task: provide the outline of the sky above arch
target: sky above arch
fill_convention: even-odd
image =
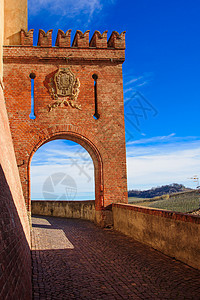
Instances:
[[[52,141],[45,144],[40,147],[33,156],[31,163],[31,200],[64,200],[68,201],[79,200],[95,200],[94,175],[94,167],[93,162],[88,152],[80,145],[74,142],[59,139],[59,140]]]
[[[112,0],[79,0],[75,1],[69,0],[28,0],[28,29],[34,29],[34,44],[37,44],[38,29],[48,30],[53,28],[53,43],[55,43],[58,28],[66,31],[72,28],[72,40],[77,29],[83,31],[90,30],[90,38],[96,30],[103,31],[108,30],[108,38],[113,30],[120,32],[126,31],[126,59],[123,68],[126,135],[127,151],[128,187],[142,189],[175,182],[184,184],[193,188],[197,184],[188,178],[200,174],[200,142],[199,123],[200,101],[200,61],[199,57],[200,49],[200,1],[176,0],[136,0],[132,1]]]

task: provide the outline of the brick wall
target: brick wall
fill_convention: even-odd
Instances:
[[[21,187],[19,175],[16,163],[6,110],[4,101],[2,88],[0,86],[0,299],[22,299],[27,300],[31,299],[31,266],[30,243],[30,231],[25,204]]]
[[[127,203],[126,153],[125,148],[125,141],[123,95],[122,64],[125,58],[124,50],[125,46],[124,33],[120,35],[114,32],[108,42],[106,31],[102,36],[96,31],[89,44],[89,32],[83,33],[77,31],[71,48],[69,38],[70,33],[58,32],[56,47],[51,47],[51,37],[52,31],[45,32],[41,30],[39,34],[38,47],[31,47],[33,31],[25,34],[22,30],[22,39],[24,46],[13,46],[4,47],[4,69],[5,97],[17,161],[19,168],[23,190],[28,209],[30,211],[30,163],[33,153],[44,143],[52,139],[61,138],[70,139],[82,145],[90,154],[93,160],[95,169],[95,190],[96,210],[100,211],[114,202],[120,202]],[[80,79],[80,93],[75,103],[81,106],[81,110],[69,106],[57,107],[49,111],[48,106],[55,102],[49,91],[49,83],[59,68],[69,68],[76,78]],[[35,73],[35,121],[28,118],[31,111],[31,80],[29,76],[31,72]],[[95,112],[94,83],[93,74],[98,74],[97,87],[97,95],[99,119],[95,120],[93,116]]]

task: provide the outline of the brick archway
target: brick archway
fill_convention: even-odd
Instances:
[[[62,31],[58,32],[56,47],[51,47],[51,30],[46,33],[40,30],[38,46],[32,47],[32,31],[26,34],[22,31],[22,46],[10,46],[4,47],[4,73],[5,99],[19,172],[24,196],[27,206],[28,212],[31,212],[30,201],[30,162],[32,156],[40,146],[49,141],[59,138],[71,139],[85,148],[93,159],[95,170],[96,211],[99,219],[104,218],[104,210],[109,209],[112,203],[128,203],[127,192],[126,156],[125,139],[123,91],[122,66],[125,58],[125,37],[123,32],[120,36],[117,32],[113,32],[108,42],[106,32],[101,36],[99,32],[95,32],[89,44],[89,31],[83,35],[78,30],[71,48],[67,35],[60,35]],[[63,93],[59,85],[63,80],[67,88]],[[34,101],[34,112],[32,108],[32,101]],[[30,96],[34,94],[34,99]]]
[[[43,139],[39,141],[32,151],[31,152],[28,160],[27,169],[28,178],[27,195],[28,193],[27,201],[27,205],[28,211],[31,211],[31,192],[30,194],[31,186],[31,181],[30,170],[31,160],[35,152],[43,145],[53,140],[61,139],[70,140],[75,142],[82,146],[90,155],[93,161],[94,166],[95,188],[95,207],[97,211],[102,209],[103,206],[104,208],[103,189],[103,165],[101,156],[98,150],[92,142],[88,139],[82,135],[75,132],[70,132],[65,131],[67,132],[54,132],[51,136],[43,137]]]

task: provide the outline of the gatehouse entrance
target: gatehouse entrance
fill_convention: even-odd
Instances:
[[[6,46],[4,50],[4,72],[5,98],[14,146],[24,195],[28,212],[31,213],[30,183],[30,163],[33,155],[39,147],[48,142],[57,139],[68,139],[78,143],[87,150],[93,160],[95,172],[95,207],[98,223],[105,219],[105,212],[114,202],[127,203],[127,184],[125,139],[123,93],[122,67],[125,57],[124,51],[125,47],[125,33],[120,34],[114,31],[107,42],[107,32],[100,34],[97,30],[89,41],[89,31],[84,33],[77,31],[71,46],[70,39],[71,31],[65,34],[59,29],[55,47],[52,47],[51,29],[46,34],[43,30],[39,30],[38,45],[33,47],[33,30],[26,32],[21,30],[21,46]]]

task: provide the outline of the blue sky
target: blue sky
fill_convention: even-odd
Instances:
[[[72,39],[77,29],[84,31],[90,30],[90,38],[95,30],[103,31],[108,30],[108,37],[114,29],[119,32],[126,31],[126,60],[123,66],[124,91],[127,149],[128,188],[146,189],[154,186],[176,182],[185,184],[186,186],[195,187],[196,183],[187,178],[200,174],[200,139],[199,126],[200,98],[199,77],[200,63],[199,55],[200,49],[200,2],[196,0],[191,1],[139,0],[132,1],[110,0],[106,1],[98,0],[79,0],[75,1],[69,0],[29,0],[29,29],[34,29],[34,43],[37,44],[37,36],[39,28],[46,30],[53,29],[53,40],[55,41],[58,29],[65,31],[72,28]],[[33,179],[32,196],[34,197],[38,180],[37,164],[40,160],[39,151],[33,159],[32,164]],[[45,162],[43,170],[53,164],[54,150],[59,146],[48,145],[48,151],[52,150],[52,159]],[[71,147],[79,147],[63,141],[65,149],[60,146],[65,152],[63,160],[67,154],[71,155]],[[93,190],[89,184],[85,195],[93,198]],[[86,184],[82,183],[77,192],[77,197],[81,196],[83,185],[86,190]],[[62,156],[60,166],[63,165]],[[45,176],[40,181],[44,181]],[[41,197],[38,192],[37,197]]]

